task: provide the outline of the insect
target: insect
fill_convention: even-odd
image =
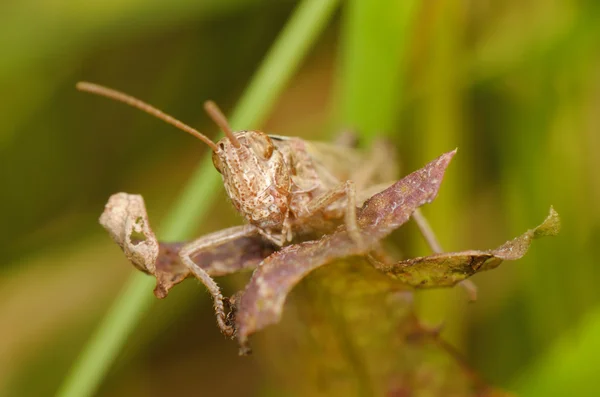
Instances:
[[[179,252],[180,259],[208,289],[212,296],[219,328],[226,336],[234,336],[235,330],[228,320],[223,296],[218,285],[207,273],[192,260],[193,255],[240,238],[258,234],[275,245],[281,247],[291,242],[294,238],[317,233],[328,233],[343,221],[355,244],[361,246],[362,242],[356,220],[356,208],[374,194],[391,185],[395,180],[395,164],[392,154],[386,145],[376,144],[371,152],[366,153],[349,146],[306,141],[300,138],[270,135],[254,130],[233,131],[224,115],[213,101],[205,102],[204,107],[208,115],[226,135],[216,143],[200,132],[167,114],[138,99],[118,91],[88,82],[81,82],[76,85],[79,90],[110,98],[127,104],[152,115],[198,138],[211,149],[213,164],[222,177],[224,188],[234,207],[248,221],[247,225],[232,227],[197,239],[185,245]]]

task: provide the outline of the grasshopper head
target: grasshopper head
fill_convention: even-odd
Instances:
[[[280,230],[289,213],[290,189],[291,181],[289,170],[281,152],[276,149],[269,136],[259,131],[243,131],[233,132],[227,123],[225,118],[213,102],[206,102],[205,109],[221,129],[225,132],[226,136],[216,143],[217,149],[213,151],[212,157],[215,168],[221,173],[225,189],[235,207],[250,223],[267,230]]]
[[[276,149],[268,136],[260,131],[239,131],[231,134],[236,140],[226,137],[222,139],[217,143],[218,150],[213,153],[213,162],[216,168],[222,175],[224,186],[227,193],[236,209],[251,223],[261,228],[268,229],[280,229],[289,211],[289,203],[290,177],[288,168],[281,153]]]

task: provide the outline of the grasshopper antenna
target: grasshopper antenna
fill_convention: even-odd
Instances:
[[[235,148],[239,148],[241,146],[238,140],[235,136],[226,118],[217,105],[212,101],[206,101],[204,104],[204,108],[207,113],[217,125],[225,134],[230,140],[233,144]]]
[[[196,137],[208,145],[214,153],[219,149],[214,142],[204,135],[195,129],[167,114],[140,100],[131,96],[116,90],[92,83],[86,82],[78,82],[75,87],[81,91],[103,96],[116,101],[124,103],[143,111],[160,119],[167,123],[172,125]]]

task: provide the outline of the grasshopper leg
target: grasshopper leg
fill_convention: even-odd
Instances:
[[[195,255],[204,250],[210,249],[241,237],[248,236],[258,233],[257,229],[249,225],[235,227],[228,229],[202,237],[187,244],[180,250],[179,255],[181,260],[197,279],[205,285],[213,299],[217,323],[223,334],[230,337],[234,336],[235,330],[233,326],[228,323],[223,296],[218,285],[210,275],[202,268],[195,263],[191,258]]]
[[[353,171],[351,178],[355,182],[357,192],[361,192],[369,188],[374,185],[378,185],[390,181],[394,182],[398,180],[399,167],[394,148],[386,139],[378,139],[373,142],[361,167]]]
[[[434,253],[442,253],[443,250],[428,221],[422,213],[420,209],[417,209],[413,214],[413,218],[417,224],[422,235]],[[466,292],[470,301],[474,301],[477,300],[477,286],[470,280],[466,279],[458,283]]]
[[[344,216],[344,220],[348,232],[355,243],[360,246],[364,245],[357,222],[356,205],[356,192],[354,182],[350,180],[342,183],[335,188],[316,198],[311,202],[301,216],[303,218],[308,218],[321,211],[325,210],[331,205],[342,199],[345,199]]]

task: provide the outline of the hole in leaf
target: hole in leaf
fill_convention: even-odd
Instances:
[[[137,217],[134,223],[135,227],[132,230],[130,238],[133,245],[137,245],[146,241],[148,237],[141,231],[137,231],[140,230],[144,230],[144,219],[141,217]]]

